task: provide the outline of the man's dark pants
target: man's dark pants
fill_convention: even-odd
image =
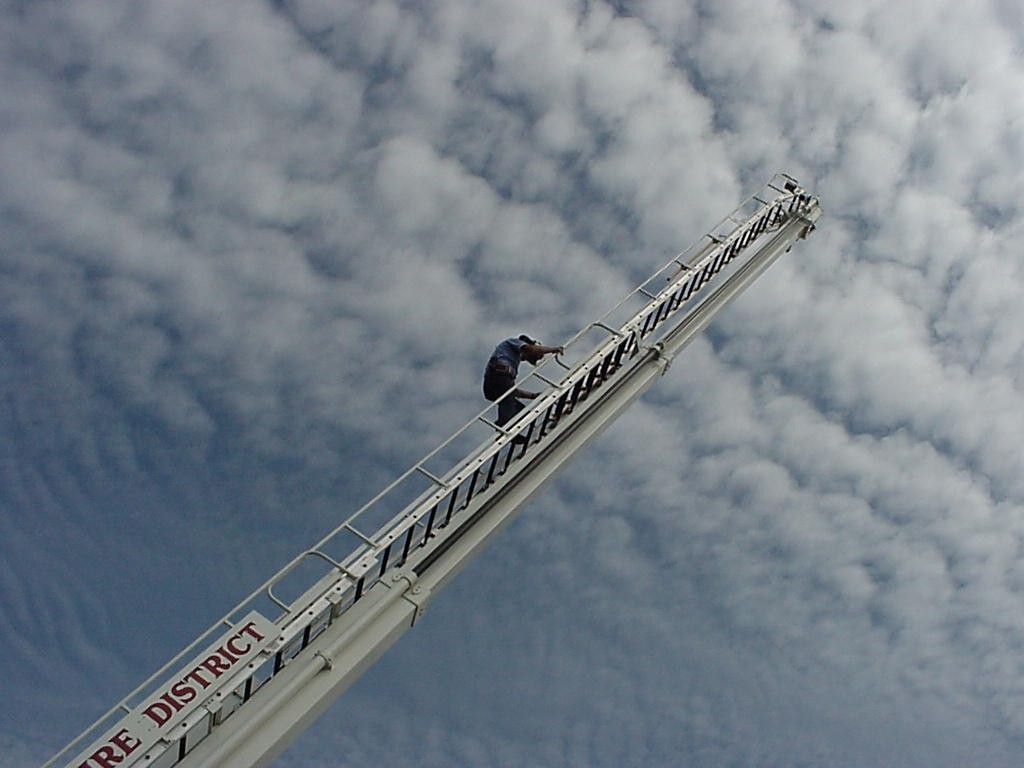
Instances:
[[[515,379],[511,374],[502,372],[489,366],[485,373],[483,384],[483,392],[486,399],[494,402],[515,385]],[[514,418],[519,412],[525,408],[524,404],[510,394],[498,403],[498,412],[497,425],[502,426]]]

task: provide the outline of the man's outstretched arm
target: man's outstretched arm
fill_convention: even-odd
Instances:
[[[542,356],[546,354],[560,354],[564,352],[564,346],[548,346],[537,343],[538,344],[527,345],[538,354]]]

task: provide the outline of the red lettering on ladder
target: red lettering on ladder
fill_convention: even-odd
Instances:
[[[80,764],[78,768],[113,768],[120,763],[143,743],[138,738],[134,738],[126,727],[112,736],[107,744],[99,748],[88,758]]]
[[[231,664],[227,663],[216,654],[210,656],[202,662],[201,666],[216,678],[220,677],[220,675],[230,670]]]

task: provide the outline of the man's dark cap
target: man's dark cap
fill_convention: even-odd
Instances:
[[[535,345],[539,343],[527,335],[522,334],[517,338],[521,341],[528,344]]]

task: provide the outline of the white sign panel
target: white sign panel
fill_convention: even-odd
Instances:
[[[277,630],[274,624],[254,610],[176,675],[165,683],[141,705],[134,709],[100,739],[69,764],[69,768],[126,768],[197,710],[275,639]]]

